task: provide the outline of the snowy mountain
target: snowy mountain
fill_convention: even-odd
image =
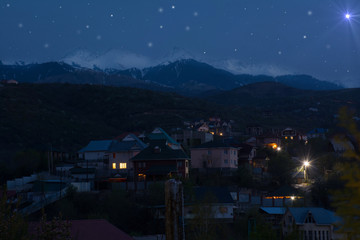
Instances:
[[[82,67],[75,63],[71,65],[61,62],[51,62],[39,64],[19,65],[8,65],[0,64],[0,79],[14,79],[20,82],[31,82],[35,83],[56,82],[79,84],[90,84],[120,86],[128,86],[163,91],[175,91],[181,94],[190,95],[197,95],[205,92],[212,91],[230,90],[245,85],[258,82],[277,82],[282,83],[288,86],[300,89],[323,90],[329,90],[340,89],[342,87],[329,82],[319,80],[307,75],[287,75],[276,77],[261,75],[256,76],[244,74],[237,75],[221,69],[216,68],[208,64],[196,61],[192,59],[184,59],[165,63],[153,67],[141,68],[130,68],[123,70],[119,70],[115,68],[103,69],[97,66],[93,66],[92,69]]]

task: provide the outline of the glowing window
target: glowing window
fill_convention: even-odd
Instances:
[[[127,163],[120,163],[119,166],[120,164],[120,169],[126,169],[127,167]]]
[[[113,169],[116,169],[116,163],[113,163],[112,166]]]

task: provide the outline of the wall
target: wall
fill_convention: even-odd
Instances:
[[[192,168],[204,168],[204,162],[206,162],[206,167],[209,168],[237,168],[238,154],[238,152],[236,148],[228,147],[230,148],[219,148],[199,149],[197,148],[191,149],[191,160]],[[227,160],[227,163],[225,163],[225,160]],[[225,153],[227,150],[227,154]]]

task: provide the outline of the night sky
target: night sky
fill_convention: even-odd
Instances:
[[[96,65],[102,68],[110,67],[121,68],[150,66],[180,58],[193,58],[238,73],[279,75],[284,74],[308,74],[321,79],[343,84],[349,87],[360,86],[360,0],[333,1],[329,0],[207,0],[117,0],[95,1],[69,0],[0,0],[0,60],[4,63],[12,63],[16,61],[33,62],[60,61],[73,62],[89,67]]]

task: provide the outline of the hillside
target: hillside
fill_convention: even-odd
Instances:
[[[167,128],[182,126],[184,119],[208,117],[212,115],[222,115],[225,111],[213,104],[209,104],[204,101],[187,98],[171,93],[159,93],[141,89],[122,87],[109,87],[93,85],[47,84],[21,84],[17,85],[0,87],[0,136],[0,145],[2,150],[10,149],[33,148],[52,145],[60,149],[75,151],[92,139],[102,139],[113,138],[125,131],[138,130],[148,130],[156,126]]]
[[[256,122],[267,125],[278,126],[285,126],[287,122],[289,126],[297,126],[304,129],[308,129],[314,126],[330,127],[337,123],[335,117],[342,106],[347,106],[359,115],[360,111],[360,89],[345,89],[329,91],[317,91],[296,89],[276,82],[263,82],[251,84],[235,89],[229,91],[215,92],[204,95],[204,99],[211,102],[228,106],[233,106],[233,109],[245,111],[252,115]]]

